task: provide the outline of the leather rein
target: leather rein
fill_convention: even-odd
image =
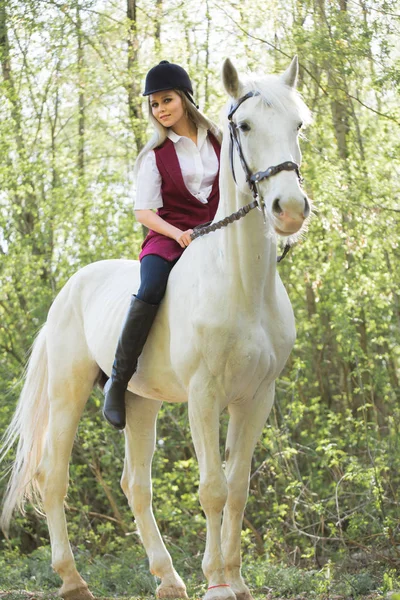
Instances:
[[[287,161],[268,168],[264,171],[259,171],[253,174],[249,168],[243,153],[238,132],[238,127],[232,120],[233,116],[243,102],[252,97],[259,96],[259,92],[255,91],[250,91],[242,97],[232,106],[228,115],[230,138],[230,146],[229,151],[231,171],[236,185],[237,183],[234,168],[234,147],[238,155],[244,172],[246,177],[246,181],[252,193],[254,200],[229,216],[215,223],[202,225],[195,227],[194,231],[191,235],[192,240],[226,226],[231,223],[242,218],[255,208],[259,208],[263,214],[264,220],[266,222],[265,205],[258,192],[257,184],[263,180],[271,177],[284,170],[289,171],[295,171],[300,183],[303,181],[298,164],[292,161]],[[277,262],[281,262],[292,247],[287,243],[284,248],[283,254],[277,258]]]

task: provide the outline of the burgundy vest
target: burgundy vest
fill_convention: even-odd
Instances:
[[[161,147],[155,149],[156,164],[162,178],[161,191],[163,206],[157,210],[157,214],[166,221],[182,230],[192,229],[196,226],[213,220],[217,210],[219,199],[219,167],[207,204],[203,204],[194,196],[190,193],[185,185],[174,144],[171,140],[167,139]],[[160,256],[167,260],[172,261],[180,257],[184,250],[175,240],[164,235],[150,230],[142,245],[142,250],[139,256],[140,261],[145,255],[154,254]],[[219,162],[220,158],[220,145],[214,136],[208,131],[209,138],[213,146]]]

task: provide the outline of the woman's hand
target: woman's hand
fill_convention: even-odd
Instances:
[[[192,241],[190,236],[193,232],[193,229],[189,229],[185,231],[180,231],[176,237],[176,240],[182,248],[186,248],[191,242]]]
[[[176,240],[182,248],[186,248],[192,241],[190,236],[193,232],[193,229],[189,229],[185,231],[182,231],[178,228],[170,224],[160,217],[160,216],[149,209],[135,210],[136,220],[150,229],[154,231]]]

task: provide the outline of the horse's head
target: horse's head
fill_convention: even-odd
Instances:
[[[301,186],[300,172],[301,154],[298,138],[300,129],[304,123],[310,120],[310,112],[295,90],[298,73],[298,62],[296,56],[286,71],[279,76],[270,75],[242,82],[239,78],[237,71],[229,59],[225,61],[223,68],[223,81],[225,88],[231,99],[229,114],[230,127],[233,140],[233,162],[234,174],[239,189],[246,194],[251,194],[248,180],[252,174],[251,181],[256,185],[260,200],[264,203],[270,221],[277,234],[291,236],[300,231],[311,211],[310,202]]]

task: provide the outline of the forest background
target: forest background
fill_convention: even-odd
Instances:
[[[319,596],[364,597],[370,593],[383,594],[399,586],[400,542],[399,332],[400,318],[399,226],[400,156],[400,8],[398,2],[365,0],[228,0],[0,0],[0,346],[0,432],[5,430],[15,408],[28,351],[56,294],[75,271],[94,260],[137,257],[143,234],[131,208],[135,193],[132,175],[135,159],[148,134],[145,103],[141,95],[145,72],[163,58],[183,65],[191,76],[200,108],[218,122],[226,99],[219,76],[223,59],[229,56],[241,71],[281,72],[297,52],[300,63],[300,91],[313,113],[314,122],[302,136],[303,174],[316,211],[307,235],[279,267],[296,314],[298,339],[283,375],[278,382],[275,406],[255,451],[250,495],[243,528],[244,569],[252,587],[261,594]],[[71,482],[67,503],[70,536],[81,571],[97,595],[145,595],[155,590],[126,500],[118,487],[123,461],[123,439],[101,419],[101,394],[96,390],[88,403],[76,438],[70,470]],[[200,595],[203,583],[200,567],[206,528],[197,497],[198,470],[190,438],[185,406],[164,406],[159,424],[153,476],[155,514],[167,544],[192,593]],[[15,518],[9,541],[0,537],[0,589],[56,590],[60,580],[51,572],[48,534],[45,522],[29,506],[26,515]],[[0,495],[7,481],[0,481]]]

